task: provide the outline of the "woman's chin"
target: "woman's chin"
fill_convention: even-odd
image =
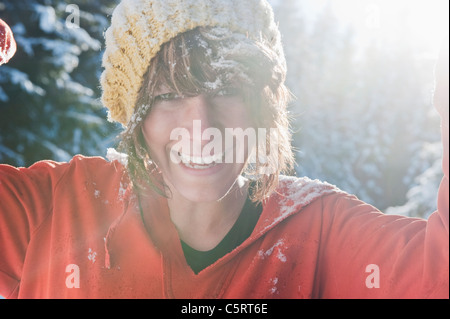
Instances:
[[[224,198],[231,190],[240,176],[240,174],[242,167],[236,167],[236,165],[224,164],[219,164],[201,167],[190,166],[180,163],[178,168],[172,176],[165,179],[171,190],[191,202],[209,202],[218,201]]]

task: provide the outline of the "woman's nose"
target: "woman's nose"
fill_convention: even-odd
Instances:
[[[186,105],[182,108],[186,111],[183,114],[184,118],[183,119],[184,127],[189,131],[190,137],[190,143],[191,153],[195,156],[201,156],[203,147],[211,141],[210,129],[217,130],[216,124],[220,121],[214,112],[214,108],[207,96],[203,95],[199,95],[194,97],[185,98]]]
[[[198,126],[200,126],[201,134],[205,130],[213,126],[217,119],[215,119],[214,113],[212,109],[211,104],[207,96],[202,94],[194,97],[190,97],[185,99],[186,103],[185,107],[184,120],[191,132],[195,126],[198,130]]]

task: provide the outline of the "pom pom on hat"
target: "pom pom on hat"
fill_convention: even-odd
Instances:
[[[14,55],[16,51],[16,43],[14,39],[13,34],[9,26],[1,19],[0,20],[0,65],[7,63]]]
[[[113,13],[110,26],[105,33],[106,47],[103,59],[103,71],[101,79],[103,105],[109,109],[109,120],[119,122],[126,127],[133,113],[139,92],[143,82],[143,78],[150,64],[151,59],[156,56],[162,45],[180,34],[198,27],[223,27],[235,32],[245,34],[250,38],[257,40],[262,37],[269,42],[271,47],[284,62],[284,57],[279,30],[275,23],[272,9],[267,0],[122,0]]]

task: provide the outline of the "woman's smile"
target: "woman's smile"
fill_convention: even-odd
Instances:
[[[225,143],[226,138],[222,138],[229,129],[246,129],[252,126],[248,112],[248,108],[240,96],[211,96],[202,94],[198,96],[159,99],[148,113],[143,126],[143,134],[148,146],[150,155],[159,168],[166,183],[172,192],[178,193],[192,202],[217,201],[226,195],[242,172],[247,156],[244,156],[244,161],[237,161],[233,154],[247,154],[247,143],[233,143],[229,145]],[[212,131],[216,136],[210,136]],[[161,92],[168,91],[161,88]]]

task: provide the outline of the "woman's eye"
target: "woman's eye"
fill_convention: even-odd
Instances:
[[[168,92],[170,93],[166,93],[158,95],[155,97],[155,101],[170,101],[177,100],[182,98],[184,97],[176,93]]]
[[[215,96],[220,97],[232,97],[241,95],[241,91],[240,90],[236,88],[231,87],[229,88],[223,88],[216,92],[215,91]]]

